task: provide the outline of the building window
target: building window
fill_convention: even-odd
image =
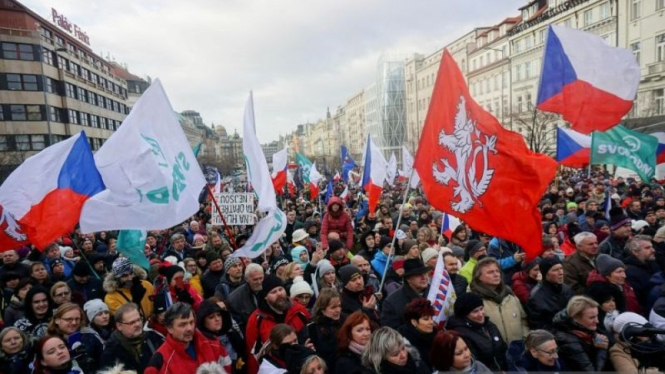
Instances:
[[[88,126],[89,124],[88,114],[83,112],[80,112],[79,114],[80,124],[83,126]]]
[[[656,0],[656,10],[661,10],[661,9],[665,8],[665,0]]]
[[[5,151],[9,150],[9,144],[8,139],[9,137],[5,135],[1,136],[0,137],[0,151]]]
[[[16,135],[14,139],[16,144],[16,149],[20,151],[29,151],[30,149],[30,139],[29,135]]]
[[[43,48],[42,53],[42,62],[52,66],[54,65],[53,52],[50,50]]]
[[[65,43],[63,38],[57,35],[55,37],[56,44],[60,46],[64,46]]]
[[[635,42],[630,45],[630,48],[639,66],[640,62],[640,42]]]
[[[480,56],[479,63],[480,67],[483,67],[485,65],[484,62],[484,56]]]
[[[57,58],[58,63],[57,65],[58,69],[61,69],[66,70],[67,68],[67,64],[68,60],[63,57],[58,55]]]
[[[98,82],[98,75],[94,73],[90,72],[90,81],[95,84],[99,83]]]
[[[89,80],[90,80],[89,74],[90,74],[88,70],[84,68],[81,68],[81,75],[84,79]]]
[[[81,101],[86,102],[87,100],[86,90],[80,87],[77,87],[77,89],[78,99]]]
[[[522,64],[515,66],[516,72],[515,71],[516,81],[520,81],[523,79],[522,76]]]
[[[39,88],[37,82],[37,77],[38,76],[34,75],[7,74],[7,86],[9,90],[32,91],[37,91]]]
[[[499,75],[495,75],[494,78],[494,90],[498,90],[500,89],[499,86]]]
[[[525,49],[527,49],[527,50],[531,48],[533,44],[533,37],[530,35],[525,38]]]
[[[529,61],[524,64],[525,66],[525,79],[529,79],[532,75],[531,74],[531,62]]]
[[[473,96],[476,96],[477,94],[477,83],[473,83],[472,88],[472,92]]]
[[[2,43],[2,52],[5,59],[23,60],[27,60],[34,61],[34,55],[33,46],[29,44],[7,43]]]
[[[480,81],[479,84],[480,88],[479,86],[479,93],[482,95],[484,92],[484,86],[482,81]]]
[[[655,108],[655,115],[661,115],[665,114],[665,89],[658,89],[653,91]]]
[[[528,93],[526,95],[526,104],[527,110],[531,110],[533,105],[531,101],[531,95],[532,94]]]
[[[96,101],[97,96],[95,93],[88,91],[88,95],[87,99],[88,103],[93,105],[97,105],[97,99]]]
[[[604,2],[606,3],[601,4],[599,8],[599,19],[602,20],[609,18],[611,16],[610,13],[610,7],[608,2]]]
[[[100,115],[99,120],[99,127],[103,129],[107,129],[107,121],[105,117],[101,117]]]
[[[38,105],[26,105],[27,117],[28,121],[39,121],[43,120],[41,111],[41,107]]]
[[[631,20],[634,20],[641,17],[641,0],[632,0],[631,7]]]
[[[98,128],[99,126],[98,120],[98,116],[91,114],[90,115],[90,126],[94,128]]]
[[[62,111],[61,109],[56,107],[50,106],[49,108],[50,116],[50,120],[53,122],[57,122],[62,123],[63,121],[62,115]]]
[[[491,92],[491,86],[490,82],[491,84],[489,77],[486,81],[485,79],[485,84],[486,92],[489,93]]]
[[[35,151],[43,150],[45,147],[45,139],[44,135],[30,135],[32,150],[37,150]]]
[[[69,64],[69,70],[72,74],[76,75],[80,75],[80,66],[77,64],[70,61]]]
[[[68,122],[72,124],[77,124],[79,123],[78,118],[78,112],[74,110],[69,109],[68,112]]]
[[[476,70],[476,60],[474,60],[476,59],[472,60],[472,71],[475,70]]]
[[[67,97],[74,98],[76,98],[76,87],[73,85],[69,83],[65,83],[65,88],[66,88],[65,92]]]
[[[568,28],[572,28],[572,20],[573,19],[569,18],[565,20],[564,21],[564,26]]]
[[[665,34],[661,34],[656,36],[656,58],[657,62],[660,62],[665,61]]]
[[[26,110],[24,105],[10,105],[11,120],[16,121],[23,121],[27,120]]]
[[[584,26],[588,26],[592,24],[593,22],[593,10],[591,9],[584,12]]]
[[[46,92],[56,94],[57,92],[56,85],[56,81],[51,78],[46,77]]]
[[[520,113],[522,112],[522,96],[517,96],[517,112]]]
[[[513,48],[515,53],[520,53],[521,51],[521,40],[518,40],[514,42],[514,46]]]
[[[538,43],[540,44],[544,43],[546,33],[546,29],[542,29],[544,30],[540,30],[538,34]]]

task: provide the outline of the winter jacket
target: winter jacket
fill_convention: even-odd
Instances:
[[[512,278],[512,284],[511,288],[522,304],[526,304],[529,298],[530,293],[538,283],[538,281],[528,276],[528,273],[525,271],[521,271],[514,274]]]
[[[118,282],[115,278],[112,273],[106,275],[103,284],[103,288],[107,293],[104,299],[104,301],[109,308],[110,315],[113,315],[120,306],[130,302],[136,302],[139,300],[133,300],[132,294],[130,288],[121,288]],[[154,289],[151,283],[145,280],[147,276],[146,271],[137,266],[134,266],[135,277],[138,276],[141,284],[145,290],[145,293],[138,304],[140,306],[144,316],[147,320],[153,313],[153,302],[150,297],[154,294]]]
[[[595,269],[595,264],[593,259],[588,259],[580,254],[582,252],[577,251],[571,255],[565,258],[563,263],[564,273],[564,283],[568,285],[572,288],[576,295],[582,295],[585,290],[589,273]]]
[[[423,362],[427,367],[430,373],[432,371],[432,367],[430,363],[430,351],[434,338],[436,334],[436,330],[431,333],[426,334],[419,331],[411,324],[411,321],[406,321],[405,323],[399,326],[397,330],[403,337],[407,339],[414,348],[417,349]]]
[[[355,374],[361,374],[365,369],[362,363],[361,356],[353,352],[348,349],[346,349],[338,353],[336,360],[334,370],[329,370],[330,373]]]
[[[457,274],[449,274],[454,288],[457,296],[458,296],[467,292],[468,287],[468,283],[466,279],[462,276],[460,274],[456,273]]]
[[[203,298],[203,291],[201,283],[201,278],[199,274],[194,274],[188,281],[190,285],[198,294],[200,296]]]
[[[607,350],[597,348],[593,346],[593,338],[597,332],[591,331],[576,323],[567,314],[565,309],[556,315],[553,321],[554,334],[556,342],[559,348],[559,358],[568,371],[589,372],[602,371],[605,366],[607,358]]]
[[[234,283],[229,279],[228,275],[225,274],[221,279],[221,282],[216,286],[214,296],[218,296],[227,301],[229,295],[235,290],[245,283],[243,279],[238,282]]]
[[[407,363],[403,366],[399,366],[391,363],[386,360],[382,360],[380,364],[380,371],[376,372],[373,368],[369,368],[364,371],[364,373],[371,374],[429,374],[431,373],[426,366],[422,364],[419,358],[414,357],[413,352],[408,352]],[[417,351],[414,353],[417,355]]]
[[[206,338],[201,332],[195,330],[193,340],[189,343],[196,354],[195,360],[190,356],[184,343],[177,341],[170,335],[167,337],[166,341],[157,351],[153,356],[144,372],[146,374],[189,374],[196,373],[198,367],[205,363],[216,363],[223,367],[227,373],[231,373],[232,368],[228,361],[224,361],[229,357],[223,347]]]
[[[116,331],[112,334],[110,339],[106,343],[106,347],[100,359],[100,369],[107,369],[112,367],[119,363],[123,364],[125,370],[135,370],[138,374],[142,374],[148,365],[151,358],[162,345],[165,341],[164,336],[151,329],[144,330],[145,338],[141,347],[141,352],[138,361],[123,343],[123,339],[119,338],[121,331]]]
[[[357,311],[361,311],[369,317],[370,319],[378,324],[379,320],[379,312],[375,309],[368,309],[364,308],[362,303],[363,293],[362,291],[358,292],[353,292],[344,287],[340,295],[341,296],[342,312],[344,314],[349,315]]]
[[[649,322],[654,328],[659,329],[665,329],[665,292],[662,292],[660,296],[656,301],[653,306],[648,317]],[[658,340],[665,343],[665,335],[658,335]]]
[[[598,253],[607,254],[617,259],[622,260],[625,256],[625,246],[627,239],[620,239],[611,234],[607,238],[600,243],[598,249]]]
[[[529,330],[527,323],[527,315],[517,297],[512,294],[508,294],[499,304],[492,300],[487,299],[483,299],[484,304],[485,314],[496,325],[505,341],[510,342],[517,340],[521,341],[528,334]]]
[[[618,340],[613,346],[609,348],[609,358],[616,372],[623,374],[636,374],[640,373],[653,374],[657,374],[661,372],[658,369],[654,367],[641,371],[637,369],[641,366],[638,359],[632,357],[631,352],[630,345]]]
[[[305,307],[298,303],[293,303],[291,307],[282,315],[276,315],[270,308],[265,300],[259,302],[259,308],[254,311],[250,316],[247,323],[246,332],[246,356],[248,359],[247,374],[256,374],[258,369],[258,363],[254,356],[269,339],[270,332],[274,326],[280,323],[284,323],[293,327],[297,333],[304,329],[311,318],[310,314]]]
[[[29,338],[21,351],[15,354],[11,355],[6,354],[3,350],[0,350],[0,374],[27,374],[31,372],[31,368],[30,367],[34,358],[34,353]]]
[[[391,257],[389,262],[388,256],[382,251],[378,251],[370,263],[374,271],[381,276],[386,271],[386,267],[391,267],[393,257]]]
[[[350,216],[344,211],[345,206],[340,198],[336,196],[332,196],[327,205],[327,211],[321,221],[321,241],[323,249],[328,248],[328,234],[331,232],[335,232],[339,233],[341,241],[346,244],[345,248],[349,249],[353,248],[353,228]],[[332,206],[336,204],[340,205],[337,213],[333,213]]]
[[[472,361],[468,369],[468,371],[464,371],[465,374],[494,374],[494,372],[481,362],[473,359],[472,356]],[[435,372],[434,374],[459,374],[463,372],[461,372],[455,370],[449,371],[444,372],[440,371]]]
[[[282,362],[278,362],[271,357],[266,355],[262,360],[258,370],[258,374],[287,374],[288,372],[286,368],[286,363]]]
[[[503,274],[505,284],[509,286],[511,285],[512,275],[521,270],[520,267],[513,256],[521,250],[518,245],[515,244],[502,239],[493,238],[490,242],[487,248],[487,255],[495,258],[498,262]]]
[[[245,328],[250,315],[257,309],[258,305],[257,295],[252,292],[251,289],[247,283],[245,283],[231,293],[227,300],[229,308],[234,319],[240,324],[242,331],[245,331]]]
[[[5,326],[13,326],[16,321],[22,318],[25,314],[25,310],[23,301],[19,300],[15,294],[11,299],[9,304],[6,308],[4,312],[4,317],[3,319]]]
[[[94,276],[90,276],[85,284],[82,284],[76,281],[73,277],[66,282],[72,292],[72,300],[80,300],[83,304],[89,300],[95,299],[99,299],[104,300],[105,294],[103,287],[102,281],[98,280]]]
[[[68,349],[69,347],[71,357],[76,361],[85,374],[87,372],[94,373],[100,368],[100,360],[102,353],[105,349],[105,345],[103,340],[96,331],[89,327],[84,327],[78,332],[73,334],[68,337]]]
[[[516,363],[517,367],[513,371],[511,367],[511,371],[522,373],[546,373],[557,374],[563,372],[564,370],[563,366],[560,360],[555,360],[555,366],[546,366],[539,361],[531,355],[529,351],[525,351],[521,356],[519,361]]]
[[[475,359],[481,362],[494,371],[505,371],[508,367],[506,359],[507,345],[496,326],[488,317],[483,324],[478,324],[461,317],[455,316],[451,316],[446,325],[446,329],[456,331],[462,335]]]
[[[648,295],[653,286],[650,281],[652,276],[658,272],[659,272],[659,268],[655,261],[651,261],[643,262],[637,259],[634,255],[630,254],[623,261],[626,266],[626,280],[632,287],[636,295],[638,301],[641,306],[648,306]]]
[[[237,323],[234,322],[231,315],[228,310],[222,310],[213,300],[204,300],[200,306],[196,316],[198,329],[207,338],[217,342],[223,346],[228,354],[230,360],[234,362],[241,358],[245,361],[244,357],[245,349],[244,334],[240,329]],[[222,318],[222,327],[220,331],[213,332],[205,328],[205,318],[214,313],[220,313]]]
[[[531,329],[542,329],[551,330],[553,317],[560,311],[566,308],[569,300],[575,295],[571,288],[565,284],[553,284],[543,279],[531,292],[531,294],[525,306],[529,319],[529,325]]]
[[[307,336],[314,345],[317,355],[324,359],[326,363],[330,368],[334,368],[336,363],[337,353],[338,348],[337,333],[341,327],[344,321],[344,315],[341,316],[343,317],[336,321],[324,316],[317,322],[312,322],[307,325]]]
[[[417,298],[427,297],[429,290],[429,286],[422,294],[418,294],[406,283],[396,291],[387,297],[383,302],[380,318],[380,326],[387,326],[396,329],[405,322],[403,316],[406,305],[410,303],[413,300]]]
[[[621,313],[628,311],[642,315],[643,311],[638,301],[635,293],[631,286],[627,281],[621,286],[615,285],[608,282],[606,278],[599,274],[597,270],[593,270],[589,275],[587,282],[587,290],[592,293],[594,288],[604,288],[611,292],[610,290],[620,290],[620,293],[614,293],[617,295],[617,299],[615,299],[616,309]]]
[[[462,267],[460,270],[459,274],[465,278],[470,285],[473,276],[473,272],[478,261],[478,260],[474,258],[470,258]]]
[[[204,299],[214,296],[216,287],[220,284],[222,279],[224,275],[224,271],[222,270],[213,272],[208,268],[201,277],[201,284],[203,291],[203,295]]]

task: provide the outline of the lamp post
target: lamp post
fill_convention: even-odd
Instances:
[[[501,58],[504,59],[504,58],[508,60],[508,64],[509,74],[508,83],[511,83],[512,79],[512,59],[505,55],[505,51],[502,49],[493,48],[489,47],[484,47],[480,49],[491,50],[501,52]],[[504,71],[502,68],[501,81],[501,122],[505,125],[505,108],[503,105],[503,101],[505,97],[504,94],[505,86],[508,84],[504,84]],[[510,94],[508,105],[510,112],[510,116],[512,116],[512,94]],[[512,119],[510,122],[510,129],[512,132]]]

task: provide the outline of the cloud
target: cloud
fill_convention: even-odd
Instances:
[[[295,129],[297,124],[322,118],[329,106],[332,111],[372,82],[379,55],[388,51],[404,56],[414,53],[429,54],[477,27],[498,23],[505,17],[516,15],[524,0],[437,0],[351,0],[317,1],[293,0],[58,0],[57,10],[88,33],[94,51],[105,56],[108,52],[119,62],[127,63],[132,74],[161,78],[176,111],[191,109],[200,112],[207,124],[222,124],[230,131],[242,129],[243,108],[249,91],[253,89],[259,141],[266,142]],[[52,0],[23,0],[23,4],[48,19]]]

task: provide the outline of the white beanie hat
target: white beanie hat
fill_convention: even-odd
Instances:
[[[421,255],[422,259],[425,264],[431,259],[438,256],[438,251],[433,248],[429,247],[431,248],[426,248],[422,253]]]
[[[303,277],[299,276],[295,276],[293,285],[290,288],[290,296],[293,297],[303,294],[313,295],[313,291],[308,283],[304,281]]]
[[[627,325],[636,326],[643,326],[649,322],[642,316],[638,314],[631,312],[624,312],[615,318],[613,325],[613,329],[614,333],[621,334],[623,330]]]
[[[109,310],[108,306],[100,299],[92,299],[85,303],[83,308],[88,318],[89,322],[92,322],[95,317],[100,313],[106,311],[108,312]]]

